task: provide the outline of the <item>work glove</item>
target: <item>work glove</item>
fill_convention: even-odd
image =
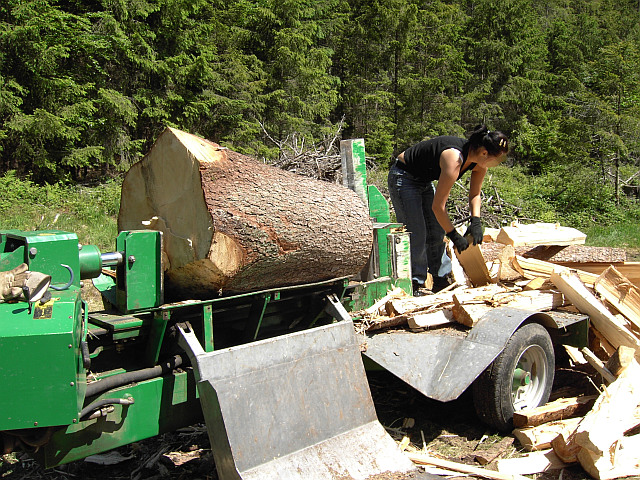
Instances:
[[[447,233],[446,235],[453,243],[455,247],[460,253],[467,249],[469,245],[468,240],[460,235],[455,228],[452,231]]]
[[[15,298],[19,296],[23,293],[22,288],[26,281],[28,274],[28,267],[26,263],[23,263],[9,271],[4,272],[0,272],[0,301],[7,301]]]
[[[7,272],[0,272],[0,302],[4,302],[12,300],[21,300],[33,302],[40,300],[47,291],[51,282],[51,277],[42,273],[29,271],[26,263],[24,263]]]
[[[465,237],[471,236],[473,241],[473,245],[477,245],[482,243],[483,237],[483,229],[480,217],[472,216],[470,222],[469,226],[464,236]]]

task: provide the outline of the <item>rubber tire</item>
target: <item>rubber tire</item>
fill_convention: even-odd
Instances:
[[[544,378],[540,379],[542,393],[536,405],[527,405],[528,409],[545,404],[548,400],[551,392],[555,370],[555,354],[551,339],[545,328],[536,323],[530,323],[522,326],[512,335],[502,352],[484,372],[477,378],[472,387],[474,406],[477,414],[482,422],[502,432],[507,432],[513,430],[513,415],[515,410],[512,395],[513,374],[520,358],[524,351],[533,346],[538,346],[543,354],[545,366],[543,374]]]

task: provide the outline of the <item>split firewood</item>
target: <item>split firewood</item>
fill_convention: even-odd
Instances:
[[[614,267],[610,266],[597,279],[594,286],[595,290],[618,311],[625,316],[628,321],[640,329],[640,290],[625,277]]]
[[[503,306],[525,310],[536,311],[548,311],[566,304],[564,295],[556,291],[537,291],[522,292],[517,288],[508,288],[495,283],[487,286],[464,290],[453,296],[454,305],[453,310],[455,321],[470,327],[475,326],[482,316],[496,307]]]
[[[574,443],[575,430],[572,432],[563,432],[557,435],[551,442],[552,449],[558,458],[565,463],[570,464],[578,462],[577,454],[581,447]]]
[[[552,273],[551,279],[557,287],[580,312],[589,315],[591,322],[597,329],[614,348],[624,345],[633,348],[636,353],[636,358],[640,358],[640,339],[627,329],[585,286],[576,275],[563,269]]]
[[[573,437],[573,443],[580,447],[577,456],[580,463],[587,472],[595,478],[602,479],[616,478],[620,476],[636,475],[640,474],[640,469],[637,464],[640,460],[640,451],[631,452],[619,449],[623,444],[624,432],[635,426],[637,421],[634,414],[640,404],[640,364],[634,359],[628,367],[623,370],[615,381],[609,385],[599,397],[590,412],[586,414],[578,426]]]
[[[634,358],[635,354],[634,350],[628,347],[624,346],[620,346],[613,355],[612,354],[605,366],[613,375],[617,377],[624,369],[630,365]]]
[[[408,326],[412,329],[426,329],[449,324],[455,321],[451,308],[444,308],[435,312],[419,314],[421,313],[413,314],[408,316]]]
[[[549,422],[571,417],[584,415],[591,409],[597,397],[595,396],[579,396],[581,397],[562,398],[538,407],[514,412],[513,421],[515,427],[535,427]]]
[[[454,249],[458,260],[463,267],[464,271],[474,287],[478,287],[490,284],[492,280],[490,275],[484,258],[480,249],[479,245],[474,245],[470,242],[469,247],[461,253]]]
[[[368,209],[356,193],[343,186],[296,175],[232,151],[199,137],[168,127],[158,138],[147,155],[131,167],[123,181],[118,223],[119,231],[146,228],[162,231],[166,258],[165,281],[173,286],[169,290],[190,296],[207,295],[220,290],[240,292],[319,281],[358,274],[369,259],[373,238],[373,228]]]
[[[586,235],[576,229],[568,227],[563,227],[557,224],[543,223],[537,223],[533,224],[514,224],[511,226],[502,227],[496,239],[497,242],[507,245],[520,246],[553,245],[585,244]]]
[[[452,308],[452,312],[454,320],[457,322],[468,327],[474,327],[481,319],[484,315],[491,311],[494,307],[484,304],[460,304],[462,305],[455,304]]]
[[[518,428],[514,429],[512,433],[526,451],[536,451],[545,450],[551,448],[551,443],[559,434],[568,434],[574,431],[579,423],[583,419],[580,417],[574,417],[551,421],[535,426]]]
[[[370,320],[366,326],[364,331],[376,331],[381,329],[394,327],[407,324],[408,319],[408,315],[398,315],[393,317],[379,317],[378,319]]]
[[[497,276],[499,281],[512,281],[522,277],[522,273],[518,271],[513,267],[515,258],[515,248],[511,245],[505,245],[497,260],[499,265],[498,274]]]
[[[573,346],[567,345],[563,345],[564,348],[570,359],[573,363],[573,365],[585,365],[588,363],[584,355],[580,352],[579,348]]]
[[[532,290],[506,295],[502,299],[500,295],[496,296],[493,306],[507,306],[520,309],[534,311],[547,311],[561,307],[568,304],[563,294],[557,291],[551,290]]]
[[[545,278],[539,277],[535,277],[523,286],[523,290],[525,291],[534,290],[538,290],[543,288],[544,284],[549,282],[549,280]]]
[[[553,470],[558,470],[569,466],[558,458],[552,449],[546,449],[529,453],[519,457],[498,460],[495,465],[500,473],[523,475],[541,473]]]
[[[516,291],[500,285],[491,283],[485,286],[471,288],[456,292],[452,297],[453,301],[456,305],[469,304],[480,304],[491,303],[492,299],[498,294]]]
[[[424,465],[433,465],[450,470],[458,472],[465,473],[493,480],[531,480],[522,475],[514,474],[510,474],[489,470],[485,468],[468,465],[439,458],[425,453],[416,452],[414,453],[407,453],[407,455],[414,463]]]
[[[606,367],[602,361],[590,350],[585,347],[580,349],[580,351],[584,356],[587,361],[602,377],[604,381],[608,384],[612,383],[616,378]]]
[[[389,301],[390,305],[389,309],[397,314],[407,314],[427,310],[431,310],[448,305],[452,304],[454,294],[463,289],[455,289],[455,290],[444,292],[440,292],[436,294],[419,297],[413,297],[409,296],[393,298]]]
[[[455,248],[453,247],[452,242],[447,239],[445,243],[447,252],[447,254],[451,260],[452,268],[451,274],[455,283],[460,286],[467,287],[471,287],[471,282],[465,272],[463,267],[460,262],[457,256],[454,252]]]
[[[376,313],[390,301],[394,299],[403,298],[408,296],[405,291],[399,288],[394,288],[386,295],[372,305],[363,312],[369,315]]]
[[[514,268],[521,270],[526,278],[532,279],[540,277],[545,278],[549,278],[555,270],[565,269],[567,272],[569,270],[556,264],[540,260],[527,258],[517,255],[516,256],[514,262]],[[582,282],[586,285],[592,287],[598,276],[581,270],[571,270],[576,272]]]
[[[597,354],[603,351],[603,355],[600,355],[600,358],[610,358],[614,354],[616,350],[608,341],[600,331],[591,324],[589,331],[589,335],[594,337],[589,339],[589,344],[592,351]]]
[[[608,263],[582,263],[578,264],[569,262],[557,262],[557,264],[572,269],[576,268],[593,275],[596,277],[600,275],[608,268],[612,265],[637,288],[640,288],[640,262]]]

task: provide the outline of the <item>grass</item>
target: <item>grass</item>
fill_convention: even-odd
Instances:
[[[95,244],[103,251],[109,251],[114,248],[117,231],[117,214],[119,209],[120,185],[119,180],[112,180],[96,186],[72,186],[59,184],[43,186],[36,185],[28,180],[18,179],[12,171],[0,177],[0,191],[4,192],[0,200],[0,229],[35,230],[61,230],[76,233],[81,244]]]

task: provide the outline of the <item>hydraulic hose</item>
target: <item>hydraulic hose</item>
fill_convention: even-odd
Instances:
[[[142,381],[161,376],[182,365],[182,357],[176,354],[174,357],[153,367],[143,369],[114,375],[98,381],[88,384],[86,390],[86,397],[92,397],[112,389],[132,383]]]
[[[128,398],[106,398],[97,400],[82,409],[79,416],[80,420],[84,420],[87,415],[98,409],[107,405],[113,405],[117,404],[124,405],[130,405],[134,403],[133,396]]]

